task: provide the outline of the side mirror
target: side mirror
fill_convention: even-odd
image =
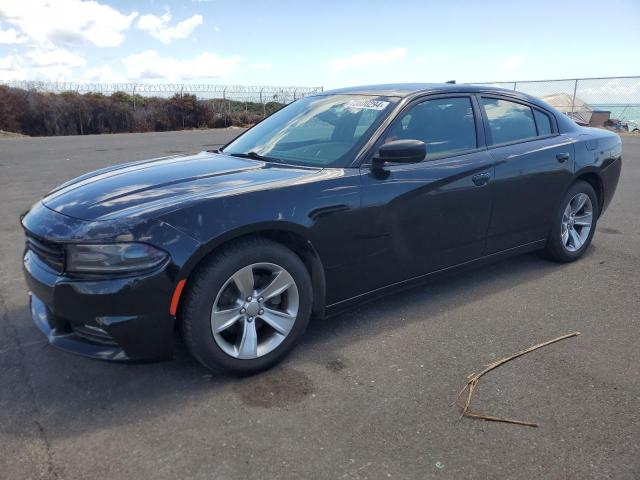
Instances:
[[[420,140],[408,139],[403,140],[396,140],[382,145],[376,154],[373,158],[372,167],[375,170],[381,170],[385,162],[406,163],[417,163],[423,161],[426,155],[426,144]]]

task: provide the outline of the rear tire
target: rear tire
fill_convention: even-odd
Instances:
[[[283,359],[303,334],[308,324],[312,306],[312,285],[309,274],[304,264],[296,254],[282,245],[267,239],[256,237],[242,239],[222,248],[204,263],[189,282],[181,311],[183,336],[190,353],[208,369],[244,375],[258,372],[269,368]]]
[[[544,252],[547,257],[553,260],[561,262],[573,262],[582,256],[588,248],[594,235],[599,214],[599,205],[597,196],[593,188],[589,183],[579,180],[572,185],[564,196],[554,217],[553,223]]]

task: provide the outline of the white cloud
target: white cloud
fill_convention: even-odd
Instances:
[[[19,59],[19,57],[14,55],[9,55],[4,57],[0,57],[0,72],[11,70],[16,63]]]
[[[521,65],[524,59],[524,55],[516,55],[508,58],[503,62],[502,67],[505,70],[510,71],[515,69]]]
[[[87,64],[84,58],[74,53],[64,49],[56,48],[40,48],[27,51],[24,55],[9,55],[4,57],[0,57],[0,77],[9,80],[59,80],[71,78],[74,68],[81,67]]]
[[[126,75],[131,81],[146,80],[154,80],[174,82],[197,79],[208,79],[222,76],[231,73],[241,61],[240,57],[235,56],[229,57],[222,57],[214,53],[205,52],[191,59],[180,59],[173,57],[162,57],[154,50],[148,50],[143,52],[125,57],[122,61],[126,71]]]
[[[429,63],[430,64],[437,62],[441,62],[447,59],[447,55],[443,54],[433,54],[431,55],[423,55],[415,57],[413,61],[415,65],[421,65]]]
[[[69,67],[78,67],[83,66],[87,63],[82,57],[67,50],[54,48],[55,49],[37,49],[29,51],[23,56],[30,60],[30,66],[37,67],[64,66]]]
[[[270,63],[266,62],[257,62],[259,63],[248,64],[246,68],[250,70],[269,70],[273,67]]]
[[[333,69],[337,71],[353,68],[386,63],[400,60],[406,56],[407,48],[395,48],[393,49],[371,51],[367,51],[345,57],[336,58],[328,62],[328,65]]]
[[[49,47],[54,44],[73,44],[90,43],[99,47],[112,47],[119,46],[124,40],[124,34],[138,14],[134,12],[127,15],[120,12],[114,8],[96,1],[64,0],[49,1],[45,0],[3,0],[0,6],[0,20],[14,26],[19,30],[18,35],[28,37],[32,42]]]
[[[28,39],[26,36],[22,35],[16,30],[14,28],[10,28],[3,31],[0,27],[0,44],[14,44],[25,43]]]
[[[122,75],[115,72],[112,69],[109,65],[103,65],[101,66],[95,67],[84,71],[81,77],[81,81],[86,82],[115,83],[125,83],[129,80]]]
[[[170,26],[170,22],[172,17],[168,7],[164,14],[160,16],[156,16],[151,14],[141,16],[137,23],[137,28],[146,32],[163,43],[168,44],[175,39],[182,39],[186,38],[193,32],[195,28],[203,23],[203,17],[197,13],[189,18],[178,23],[174,26]]]

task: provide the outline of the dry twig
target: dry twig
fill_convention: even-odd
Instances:
[[[581,332],[573,332],[539,344],[535,345],[510,356],[496,361],[490,364],[486,365],[484,370],[477,374],[473,373],[467,376],[467,382],[463,388],[459,393],[454,403],[458,405],[461,409],[461,416],[484,419],[484,420],[510,423],[534,427],[538,427],[537,423],[523,421],[492,416],[476,412],[469,410],[473,394],[482,376],[501,365],[532,351],[568,338],[576,336]],[[459,400],[466,390],[467,392],[467,397],[464,404],[460,405]]]

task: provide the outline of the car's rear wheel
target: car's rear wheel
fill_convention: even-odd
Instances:
[[[589,183],[582,181],[577,181],[569,189],[565,195],[556,214],[555,220],[548,238],[545,252],[547,256],[556,261],[569,262],[580,258],[589,247],[594,234],[598,217],[598,201],[595,191]]]
[[[312,287],[309,275],[303,263],[295,253],[278,243],[263,238],[248,238],[223,248],[204,264],[190,281],[182,310],[182,323],[185,342],[191,353],[206,367],[212,369],[222,369],[233,373],[248,374],[266,369],[278,362],[290,351],[307,326],[311,311]]]

